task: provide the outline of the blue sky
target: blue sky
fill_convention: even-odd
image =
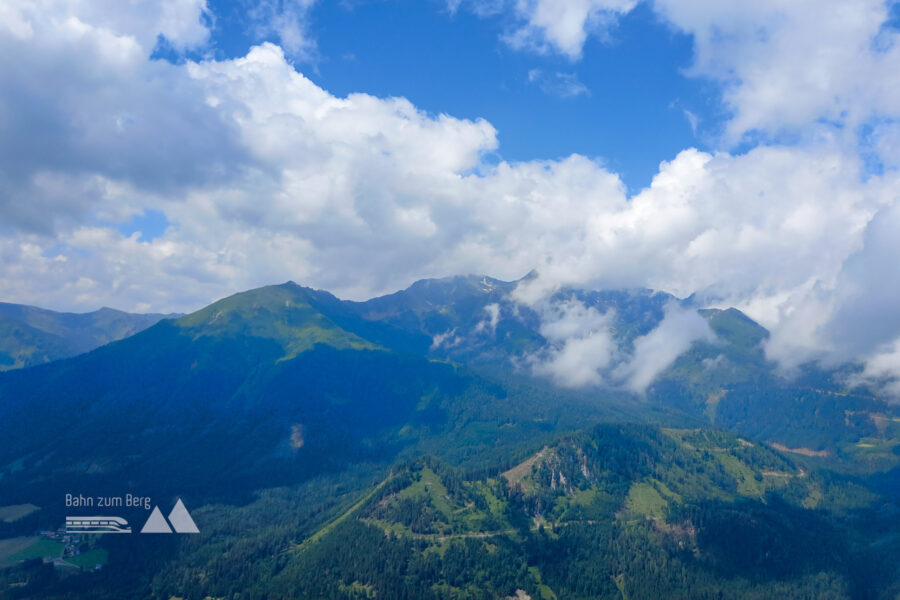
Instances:
[[[504,14],[481,17],[463,9],[451,12],[444,3],[433,0],[367,0],[356,2],[324,2],[313,6],[307,17],[317,48],[311,56],[290,56],[299,71],[338,97],[361,91],[382,97],[403,95],[423,110],[472,119],[485,118],[498,129],[503,160],[555,159],[576,152],[605,162],[620,175],[632,192],[648,185],[662,160],[670,160],[684,147],[708,148],[708,137],[717,133],[722,115],[716,83],[684,74],[692,62],[692,38],[662,22],[645,3],[637,6],[604,36],[589,38],[579,61],[558,53],[521,52],[509,47],[500,37],[511,26]],[[277,32],[263,30],[248,14],[246,2],[214,0],[209,5],[213,18],[212,47],[203,49],[221,59],[243,56],[251,46],[265,40],[279,43]],[[575,77],[585,91],[566,97],[565,83]],[[685,110],[699,118],[699,130],[695,134]],[[168,54],[170,61],[181,57]]]

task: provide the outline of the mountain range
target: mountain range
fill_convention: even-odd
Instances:
[[[0,303],[0,371],[36,365],[84,353],[111,342],[130,336],[151,326],[164,318],[176,317],[180,315],[146,314],[132,314],[105,307],[91,313],[61,313],[25,305]]]
[[[0,520],[0,538],[15,539],[58,526],[70,511],[61,501],[66,493],[105,497],[133,493],[166,505],[183,498],[202,533],[190,539],[146,540],[137,535],[85,541],[87,552],[104,552],[110,568],[77,576],[27,560],[0,572],[8,597],[373,598],[653,598],[668,589],[670,597],[897,597],[900,575],[889,557],[900,551],[900,415],[871,389],[848,387],[849,365],[831,371],[810,364],[788,378],[764,354],[767,331],[736,309],[711,309],[653,290],[558,290],[537,304],[516,297],[522,283],[466,276],[417,282],[403,292],[353,303],[291,282],[236,294],[186,316],[79,316],[56,317],[18,307],[19,321],[60,341],[58,347],[91,351],[51,361],[51,344],[33,344],[37,365],[0,373],[0,508],[34,506],[27,514]],[[133,523],[147,518],[143,507],[120,509]]]

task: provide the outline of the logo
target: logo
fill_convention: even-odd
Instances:
[[[152,513],[141,530],[141,533],[173,533],[173,528],[175,533],[199,533],[199,530],[180,498],[178,499],[174,507],[168,516],[168,523],[161,513],[158,506],[154,506]]]
[[[139,533],[156,533],[169,534],[173,533],[186,534],[199,533],[199,530],[180,497],[166,519],[157,505],[153,509],[145,524],[141,529]],[[126,519],[116,516],[66,516],[65,533],[133,533]]]
[[[67,533],[133,533],[128,523],[124,518],[113,516],[67,516],[65,527]]]

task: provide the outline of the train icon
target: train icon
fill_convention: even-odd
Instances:
[[[65,528],[67,533],[133,533],[126,519],[116,516],[66,516]]]

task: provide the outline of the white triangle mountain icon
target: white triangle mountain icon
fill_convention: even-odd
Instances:
[[[159,509],[158,506],[155,506],[149,518],[141,530],[141,533],[172,533],[172,531]]]
[[[199,533],[199,530],[184,505],[179,497],[173,509],[168,516],[168,519],[175,531],[179,533]]]
[[[149,518],[141,530],[141,533],[173,533],[172,529],[178,533],[199,533],[199,530],[180,498],[178,499],[173,509],[169,514],[167,522],[160,511],[158,506],[155,506]]]

